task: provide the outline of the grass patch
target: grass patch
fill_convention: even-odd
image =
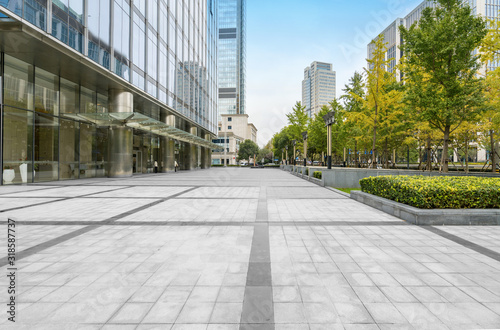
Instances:
[[[344,192],[350,194],[351,191],[358,191],[362,189],[360,188],[334,188],[336,189]]]
[[[500,208],[500,179],[496,178],[472,177],[446,176],[436,176],[432,177],[422,176],[379,176],[377,177],[371,177],[360,180],[362,191],[408,205],[423,209],[481,209]]]

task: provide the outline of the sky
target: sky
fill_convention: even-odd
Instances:
[[[246,112],[249,116],[249,121],[258,128],[258,143],[261,148],[287,124],[286,113],[290,112],[297,101],[301,101],[304,69],[314,61],[318,61],[332,63],[337,76],[336,97],[342,96],[342,90],[356,71],[361,72],[366,65],[367,44],[397,18],[405,16],[423,0],[262,0],[247,0],[246,95]]]

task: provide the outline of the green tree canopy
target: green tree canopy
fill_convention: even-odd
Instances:
[[[409,82],[406,94],[406,101],[416,109],[421,120],[428,121],[431,127],[439,129],[443,134],[443,149],[441,162],[443,171],[448,172],[448,144],[451,132],[458,128],[464,121],[471,121],[482,111],[483,99],[483,90],[482,81],[476,75],[480,65],[478,56],[473,53],[487,33],[484,20],[480,17],[473,15],[469,6],[464,6],[460,0],[433,0],[439,4],[436,8],[425,8],[418,24],[414,24],[408,29],[400,25],[400,30],[404,41],[402,48],[406,57],[406,63],[404,70],[406,81]]]
[[[259,150],[259,149],[258,145],[254,142],[250,140],[247,139],[239,145],[238,158],[240,160],[244,160],[242,159],[248,160],[258,154]]]

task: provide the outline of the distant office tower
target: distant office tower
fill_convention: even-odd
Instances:
[[[219,116],[223,114],[243,114],[246,112],[245,108],[246,98],[245,100],[246,58],[246,0],[218,0],[218,25],[219,29],[218,44],[218,71],[219,93],[219,100],[218,104]]]
[[[387,49],[386,58],[391,60],[387,69],[395,74],[397,80],[401,81],[401,73],[395,69],[396,64],[398,64],[403,54],[400,48],[402,40],[399,30],[399,26],[402,25],[408,29],[413,24],[419,21],[422,15],[422,11],[428,7],[436,7],[436,3],[429,0],[425,0],[407,15],[403,18],[398,18],[379,34],[384,35],[384,42],[387,43]],[[472,9],[473,14],[482,16],[489,19],[499,19],[500,1],[498,0],[467,0],[463,2],[469,5]],[[373,55],[375,45],[372,41],[368,46],[368,58],[371,59]],[[493,70],[500,65],[498,62],[490,62],[488,66],[488,70]]]
[[[321,107],[327,104],[336,98],[336,73],[332,68],[332,64],[328,63],[318,62],[314,61],[310,66],[305,68],[304,73],[304,79],[302,82],[302,105],[306,106],[306,112],[310,118],[320,111]]]

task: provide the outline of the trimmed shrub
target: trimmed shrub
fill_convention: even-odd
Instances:
[[[313,173],[313,177],[318,179],[322,179],[322,172],[320,171],[314,171]]]
[[[378,176],[365,178],[360,180],[362,191],[371,194],[419,208],[424,209],[479,209],[500,208],[500,178],[469,177],[447,176],[436,176],[432,177],[422,176]]]
[[[309,175],[309,170],[307,167],[305,170],[305,175]]]

